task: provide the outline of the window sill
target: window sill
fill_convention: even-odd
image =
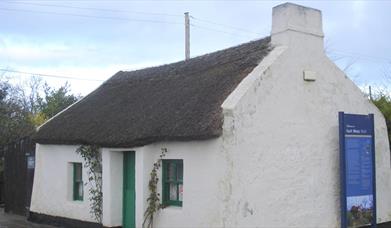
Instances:
[[[164,205],[163,208],[167,208],[171,207],[176,208],[182,208],[182,206],[180,205]]]
[[[161,209],[164,211],[177,211],[179,212],[183,210],[183,207],[181,206],[172,205],[168,205],[163,208]]]

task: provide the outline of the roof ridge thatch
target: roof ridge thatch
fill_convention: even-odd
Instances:
[[[119,71],[122,72],[134,72],[146,70],[153,68],[158,68],[168,66],[174,66],[177,64],[189,64],[193,61],[198,61],[213,55],[217,55],[222,54],[227,51],[228,51],[232,52],[236,50],[240,50],[241,47],[246,46],[250,44],[254,44],[262,40],[266,39],[270,39],[270,37],[266,37],[262,39],[258,39],[239,44],[234,46],[211,52],[192,57],[190,59],[186,60],[180,60],[175,62],[162,64],[160,65],[152,66],[144,68],[133,70],[129,70]],[[241,58],[245,56],[237,55]],[[230,62],[234,61],[235,60],[230,60]]]

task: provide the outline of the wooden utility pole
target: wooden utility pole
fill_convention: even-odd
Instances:
[[[185,14],[185,58],[186,60],[190,59],[190,24],[189,13],[187,12],[183,13]]]

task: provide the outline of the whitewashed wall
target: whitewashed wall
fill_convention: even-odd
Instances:
[[[72,196],[73,198],[73,168],[71,164],[73,162],[79,162],[83,163],[82,157],[76,153],[77,146],[53,145],[48,145],[36,144],[36,162],[34,180],[30,210],[34,212],[48,215],[64,217],[74,219],[93,222],[94,221],[89,214],[90,209],[88,197],[88,185],[84,187],[84,194],[83,201],[73,201]],[[86,182],[88,178],[87,175],[86,170],[83,166],[83,181]]]
[[[219,166],[221,162],[217,152],[221,149],[221,139],[215,139],[203,141],[185,142],[158,143],[138,148],[128,148],[114,149],[102,148],[103,172],[103,225],[108,226],[120,226],[122,222],[123,160],[122,151],[136,151],[136,225],[141,228],[143,216],[147,204],[149,175],[154,162],[160,157],[162,147],[168,150],[166,159],[184,159],[184,200],[183,207],[168,207],[160,211],[155,221],[158,226],[169,227],[179,227],[192,224],[202,228],[214,224],[220,224],[218,212],[216,210],[219,199],[218,188],[219,182],[217,177],[222,170]],[[72,201],[72,162],[83,162],[82,158],[75,152],[78,146],[50,145],[37,144],[36,153],[36,165],[31,207],[32,212],[86,221],[94,221],[89,214],[88,185],[84,187],[84,201]],[[87,180],[86,168],[83,168],[83,180]],[[161,181],[158,187],[161,192]]]
[[[113,227],[122,225],[122,220],[123,188],[123,151],[126,150],[116,149],[112,149],[102,148],[102,190],[103,196],[102,209],[102,222],[104,226],[109,227],[113,226]],[[140,172],[137,168],[135,172]]]
[[[161,152],[161,148],[165,148],[168,150],[165,159],[183,159],[184,172],[183,181],[184,186],[183,195],[183,207],[178,207],[170,206],[160,211],[155,222],[158,227],[182,227],[186,226],[199,227],[222,226],[219,220],[220,216],[217,205],[223,200],[218,193],[219,182],[222,170],[220,165],[221,161],[218,152],[221,147],[221,139],[200,141],[167,143],[159,143],[147,146],[143,149],[144,159],[144,173],[142,178],[144,189],[144,204],[143,212],[146,207],[145,199],[148,197],[148,184],[150,171],[152,170],[152,164],[158,159]],[[161,192],[161,181],[159,184],[159,192]]]

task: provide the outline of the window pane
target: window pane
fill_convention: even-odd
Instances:
[[[78,191],[77,189],[78,193],[78,197],[80,200],[83,196],[83,184],[84,183],[80,182],[78,184]]]
[[[82,165],[79,163],[75,163],[74,165],[75,169],[74,167],[75,175],[75,181],[82,181]]]
[[[169,200],[177,200],[177,186],[178,185],[174,184],[171,183],[169,187]]]
[[[182,181],[183,179],[183,163],[181,162],[177,164],[177,174],[178,180]]]
[[[179,201],[183,201],[183,184],[179,184]]]
[[[173,181],[177,180],[176,179],[176,164],[172,162],[169,162],[168,165],[168,180]]]

